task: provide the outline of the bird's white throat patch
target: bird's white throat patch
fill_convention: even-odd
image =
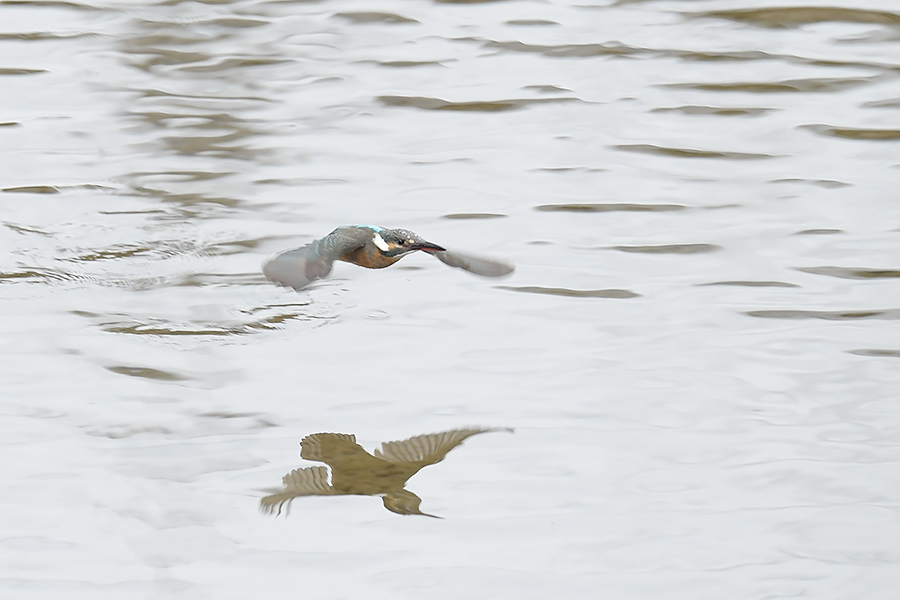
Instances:
[[[381,236],[378,232],[374,232],[373,242],[381,251],[385,252],[389,251],[390,247]]]

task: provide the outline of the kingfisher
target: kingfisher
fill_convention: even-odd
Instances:
[[[450,251],[441,246],[427,241],[414,232],[404,229],[390,229],[369,225],[348,225],[337,228],[322,239],[316,240],[305,246],[283,252],[265,264],[263,270],[266,277],[275,284],[300,290],[313,281],[327,276],[331,271],[334,262],[339,260],[372,269],[380,269],[392,265],[408,254],[417,251],[422,251],[434,256],[444,263],[486,277],[500,277],[512,272],[514,267],[506,263]]]
[[[400,441],[385,442],[370,455],[357,441],[353,434],[321,433],[311,434],[301,440],[300,458],[327,463],[331,468],[331,483],[326,467],[316,466],[295,469],[283,477],[284,488],[261,499],[259,508],[263,513],[280,515],[284,507],[297,497],[304,496],[364,495],[381,496],[385,509],[403,515],[419,515],[440,518],[420,510],[421,498],[405,488],[407,481],[424,467],[438,463],[451,451],[473,435],[493,431],[515,431],[509,428],[468,427],[439,433],[416,436]]]

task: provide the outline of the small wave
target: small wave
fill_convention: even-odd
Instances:
[[[900,278],[900,270],[894,269],[851,268],[831,266],[823,266],[819,267],[807,267],[797,268],[799,271],[811,274],[822,275],[845,279],[855,279],[859,280],[874,279],[889,279]]]
[[[496,286],[500,289],[517,292],[580,298],[597,298],[624,299],[640,297],[640,294],[628,290],[616,289],[582,290],[563,288],[532,286]]]
[[[855,140],[878,141],[895,141],[900,140],[900,129],[871,129],[840,127],[835,127],[826,125],[815,124],[811,125],[802,125],[801,128],[809,130],[824,136]]]
[[[594,212],[602,213],[609,212],[668,212],[679,211],[687,209],[689,207],[678,204],[649,204],[627,203],[568,203],[566,204],[553,204],[536,206],[535,210],[546,212],[573,212],[577,213]]]
[[[698,18],[711,18],[724,19],[767,28],[795,28],[810,24],[830,22],[893,25],[900,25],[900,14],[884,11],[834,7],[773,7],[769,8],[728,10],[687,13],[687,16]]]
[[[718,151],[670,147],[648,144],[625,144],[613,146],[617,149],[629,152],[635,152],[654,155],[684,158],[707,158],[737,160],[756,160],[776,158],[776,155],[757,153],[752,153],[728,151]]]
[[[510,99],[491,101],[452,102],[437,98],[409,96],[381,96],[377,99],[384,105],[392,107],[409,107],[424,110],[472,112],[501,112],[521,109],[527,106],[538,104],[570,102],[584,102],[580,99],[570,97],[560,98]]]
[[[697,254],[713,252],[721,249],[719,245],[704,243],[696,243],[692,244],[683,244],[632,246],[614,246],[613,249],[625,252],[647,254]]]
[[[375,23],[382,24],[415,24],[420,22],[415,19],[408,18],[397,14],[380,12],[340,12],[332,16],[335,18],[341,18],[355,24],[371,24]]]
[[[869,319],[876,319],[895,320],[900,319],[900,309],[885,309],[879,310],[837,311],[793,310],[766,310],[748,311],[744,313],[749,316],[773,319],[817,319],[841,321],[851,321]]]

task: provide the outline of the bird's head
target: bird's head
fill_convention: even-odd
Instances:
[[[417,495],[405,489],[400,489],[389,492],[382,496],[384,507],[388,510],[397,514],[406,515],[421,515],[440,519],[443,517],[422,512],[419,508],[422,500]]]
[[[425,240],[415,233],[404,229],[382,229],[384,230],[374,232],[372,242],[379,251],[385,256],[398,258],[408,253],[419,250],[430,252],[437,252],[444,251],[444,248]]]

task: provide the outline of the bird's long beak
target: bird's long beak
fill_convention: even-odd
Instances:
[[[431,253],[432,252],[440,252],[445,251],[445,248],[427,241],[424,241],[413,244],[410,248],[413,250],[419,250]]]

